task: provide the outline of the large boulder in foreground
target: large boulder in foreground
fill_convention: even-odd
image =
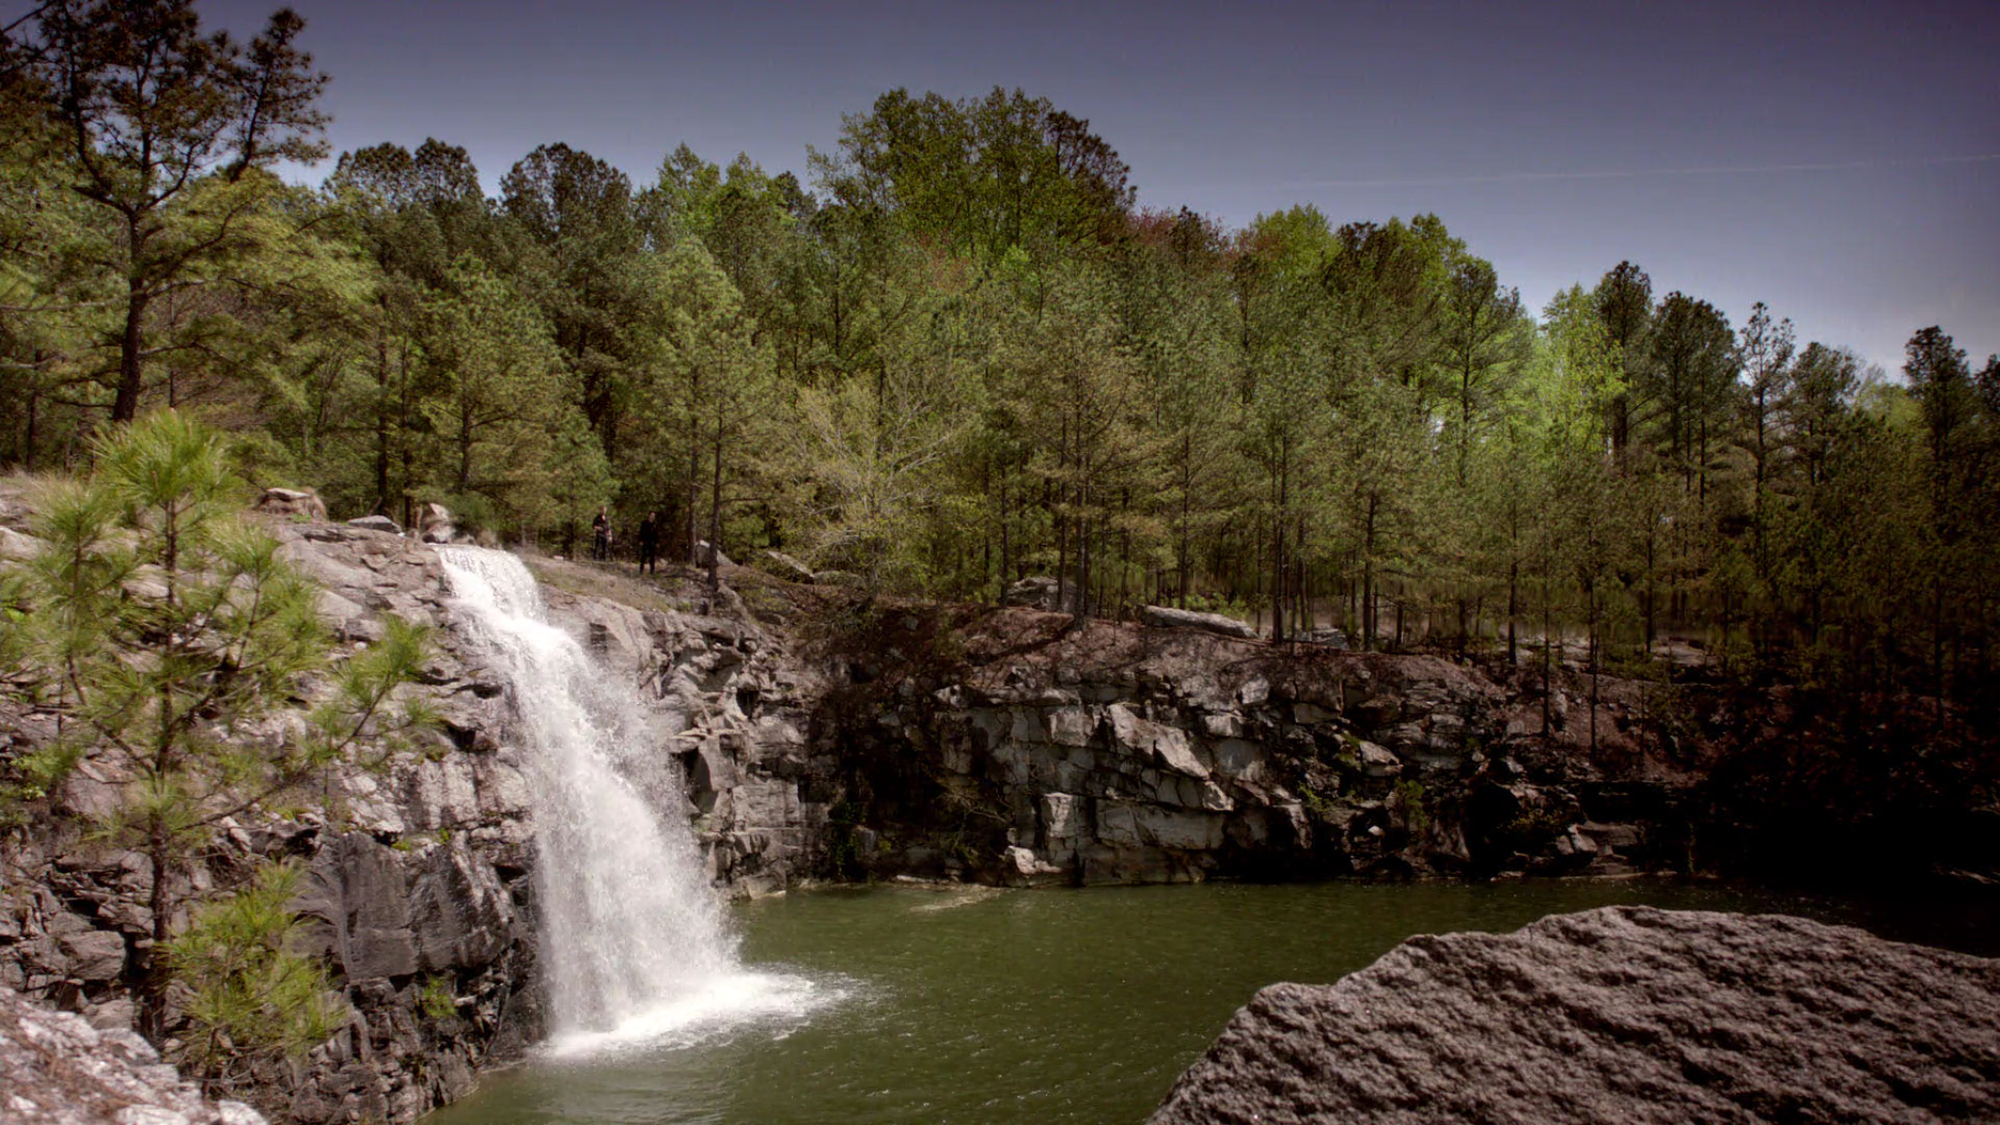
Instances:
[[[135,1032],[122,1028],[96,1029],[81,1016],[44,1009],[12,989],[0,985],[0,1120],[13,1125],[264,1125],[265,1118],[241,1102],[207,1100]]]
[[[1330,986],[1279,984],[1262,990],[1180,1080],[1151,1120],[1152,1125],[1470,1122],[1558,1125],[1562,1123],[1826,1123],[2000,1121],[2000,961],[1880,940],[1864,932],[1795,918],[1614,907],[1541,919],[1515,933],[1412,937],[1369,967]]]

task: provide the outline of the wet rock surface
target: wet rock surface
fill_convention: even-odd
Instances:
[[[1449,1122],[1638,1125],[1690,1122],[1807,1124],[2000,1121],[2000,961],[1880,940],[1861,931],[1793,918],[1614,907],[1543,919],[1509,935],[1459,934],[1410,938],[1370,967],[1329,986],[1284,984],[1267,987],[1239,1011],[1206,1055],[1184,1074],[1151,1120],[1152,1125],[1275,1125]]]
[[[9,988],[0,988],[0,1119],[14,1125],[264,1125],[265,1117],[241,1102],[207,1100],[171,1066],[163,1064],[154,1048],[129,1028],[98,1029],[79,1015],[49,1010]]]

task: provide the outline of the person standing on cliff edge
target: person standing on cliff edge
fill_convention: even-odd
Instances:
[[[649,511],[642,520],[638,530],[639,570],[642,575],[650,571],[657,574],[657,558],[660,524],[657,511]]]
[[[601,506],[592,524],[593,536],[593,559],[597,561],[608,561],[611,541],[611,529],[606,506]]]

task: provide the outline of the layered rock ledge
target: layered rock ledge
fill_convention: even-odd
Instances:
[[[2000,1120],[2000,961],[1878,939],[1862,931],[1794,918],[1614,907],[1543,919],[1509,935],[1469,933],[1411,938],[1370,966],[1329,987],[1282,983],[1265,989],[1239,1011],[1206,1055],[1179,1078],[1150,1125],[1471,1122],[1559,1125],[1563,1123],[1902,1123]]]
[[[1114,623],[1022,608],[955,610],[887,609],[820,655],[836,682],[817,711],[816,763],[832,765],[829,849],[844,876],[957,878],[1013,884],[1098,884],[1526,873],[1618,876],[1675,866],[1689,855],[1683,805],[1707,767],[1700,748],[1666,740],[1634,684],[1606,685],[1592,722],[1587,698],[1566,692],[1547,704],[1477,667],[1432,656],[1349,652],[1327,645],[1278,645],[1152,614],[1162,624]]]

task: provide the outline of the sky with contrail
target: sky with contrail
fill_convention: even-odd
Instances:
[[[742,151],[771,171],[805,172],[806,146],[834,146],[843,114],[866,111],[878,93],[899,86],[962,97],[1017,86],[1085,119],[1128,160],[1145,207],[1191,207],[1235,226],[1294,203],[1313,203],[1337,223],[1434,211],[1536,309],[1569,283],[1590,283],[1623,258],[1646,267],[1660,296],[1675,288],[1713,301],[1740,325],[1757,299],[1796,321],[1800,338],[1849,345],[1893,372],[1912,330],[1939,323],[1980,363],[2000,342],[2000,2],[1643,3],[1625,0],[1504,4],[1458,0],[1244,4],[1144,3],[620,3],[609,0],[290,0],[309,22],[303,41],[334,80],[326,95],[335,150],[435,136],[468,147],[491,191],[509,165],[539,143],[562,141],[611,161],[643,184],[679,142],[720,163]],[[249,36],[275,2],[205,0],[205,18]]]
[[[1691,176],[1813,171],[1855,171],[1898,166],[1908,167],[2000,161],[2000,153],[1973,156],[1881,161],[1863,161],[1667,168],[1605,169],[1577,171],[1522,171],[1394,179],[1360,179],[1305,181],[1296,186],[1306,188],[1336,188],[1463,185],[1531,181],[1645,178],[1659,176]]]

